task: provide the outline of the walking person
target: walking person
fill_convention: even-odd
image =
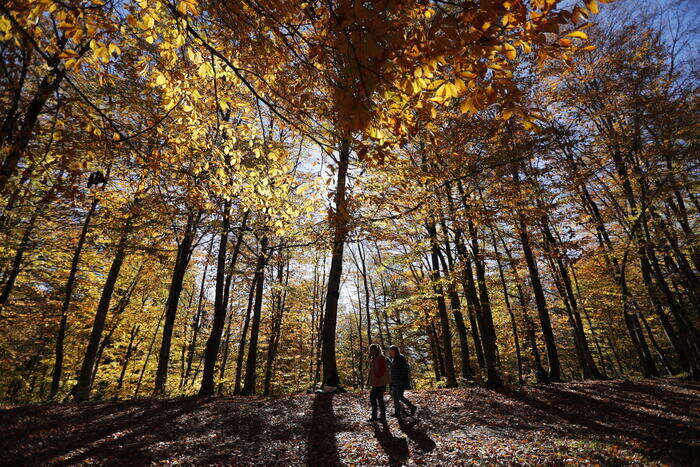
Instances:
[[[404,396],[404,391],[410,387],[409,367],[406,359],[404,355],[400,353],[400,349],[396,346],[389,347],[390,371],[390,377],[391,393],[394,403],[394,412],[392,416],[397,417],[401,417],[401,403],[403,402],[410,410],[410,417],[415,414],[417,407]]]
[[[384,393],[389,382],[389,372],[387,360],[383,354],[381,347],[377,344],[372,344],[369,348],[369,355],[371,359],[371,363],[367,381],[370,388],[370,399],[372,415],[368,422],[375,422],[380,421],[386,424]],[[377,409],[379,409],[379,417],[377,417]]]

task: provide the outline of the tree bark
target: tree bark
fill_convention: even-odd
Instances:
[[[336,387],[340,386],[340,379],[338,374],[336,358],[336,333],[338,304],[342,274],[343,252],[348,229],[348,218],[346,190],[347,175],[350,152],[350,140],[344,137],[340,143],[338,158],[338,171],[335,196],[335,208],[330,215],[333,234],[331,262],[328,277],[325,308],[323,320],[321,358],[323,366],[323,384],[329,386]]]
[[[10,149],[0,166],[0,193],[4,192],[7,183],[17,170],[17,166],[20,159],[31,141],[36,124],[43,109],[50,96],[57,90],[66,73],[65,69],[54,68],[42,80],[39,84],[37,91],[28,106],[21,126],[10,147]]]
[[[248,296],[246,314],[239,342],[237,356],[235,380],[234,390],[234,394],[240,394],[241,386],[241,377],[245,351],[245,347],[252,309],[257,280],[258,276],[255,273],[250,286]]]
[[[192,253],[196,230],[200,215],[199,213],[189,212],[182,239],[178,244],[177,254],[173,270],[166,306],[165,319],[155,381],[154,396],[162,396],[166,390],[170,352],[173,330],[176,318],[179,301],[183,286],[183,282]]]
[[[453,358],[452,345],[452,339],[444,292],[441,282],[439,259],[439,247],[437,241],[436,227],[434,222],[430,221],[425,226],[429,236],[431,247],[431,264],[432,268],[430,276],[435,297],[438,309],[438,316],[440,320],[445,369],[446,387],[456,387],[457,385]]]
[[[98,202],[97,197],[94,197],[91,203],[83,224],[79,238],[72,258],[70,270],[66,284],[65,295],[62,305],[59,327],[57,334],[55,352],[55,358],[49,399],[54,399],[58,392],[63,370],[64,346],[65,335],[67,327],[67,320],[80,258],[92,217],[96,209]]]
[[[215,367],[218,355],[226,314],[226,309],[223,302],[224,294],[227,246],[230,227],[230,216],[231,202],[227,200],[224,202],[222,218],[222,231],[221,231],[217,261],[214,312],[212,327],[210,335],[206,345],[204,360],[204,366],[201,386],[199,392],[199,396],[211,396],[214,394],[215,386],[214,378],[215,374]]]
[[[72,391],[75,401],[84,401],[89,399],[90,389],[90,382],[99,344],[104,328],[105,322],[113,292],[126,254],[126,248],[132,228],[133,214],[130,214],[126,221],[122,231],[108,275],[103,288],[100,300],[97,307],[91,333],[77,381]]]
[[[262,307],[265,266],[267,261],[267,248],[268,240],[266,234],[261,241],[260,254],[256,268],[256,287],[251,326],[251,332],[246,363],[246,372],[243,387],[241,391],[241,395],[255,395],[256,375],[257,347],[258,341]]]

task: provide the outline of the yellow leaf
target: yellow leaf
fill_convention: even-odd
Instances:
[[[589,38],[588,37],[583,31],[574,31],[572,32],[567,34],[566,36],[568,37],[572,37],[582,39],[584,40]]]
[[[597,1],[598,0],[586,0],[586,6],[591,12],[595,14],[599,13],[599,7]]]
[[[505,42],[504,47],[504,53],[507,58],[513,61],[516,57],[516,49],[510,44]]]
[[[78,68],[78,64],[79,64],[77,59],[70,59],[66,61],[65,64],[66,69],[74,71]]]
[[[463,100],[460,104],[460,112],[463,113],[475,113],[476,109],[472,100],[471,97],[468,97]]]

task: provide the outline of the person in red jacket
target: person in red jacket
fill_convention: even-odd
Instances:
[[[370,400],[372,411],[372,415],[368,422],[375,422],[380,421],[386,424],[385,408],[384,393],[389,382],[389,374],[387,361],[382,351],[381,347],[377,344],[372,344],[369,348],[369,354],[371,361],[367,382],[370,387]],[[379,407],[379,418],[377,418],[377,410]]]

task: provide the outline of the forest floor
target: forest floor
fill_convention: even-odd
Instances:
[[[301,394],[277,397],[229,397],[161,399],[19,406],[4,406],[0,412],[0,464],[138,464],[149,463],[224,464],[399,465],[403,464],[454,465],[480,463],[555,464],[589,462],[599,464],[659,463],[675,465],[700,465],[700,384],[671,380],[616,381],[540,385],[494,392],[478,387],[449,390],[409,391],[406,395],[420,406],[416,416],[400,420],[390,417],[388,425],[368,424],[368,401],[364,394],[352,393],[332,395]]]

